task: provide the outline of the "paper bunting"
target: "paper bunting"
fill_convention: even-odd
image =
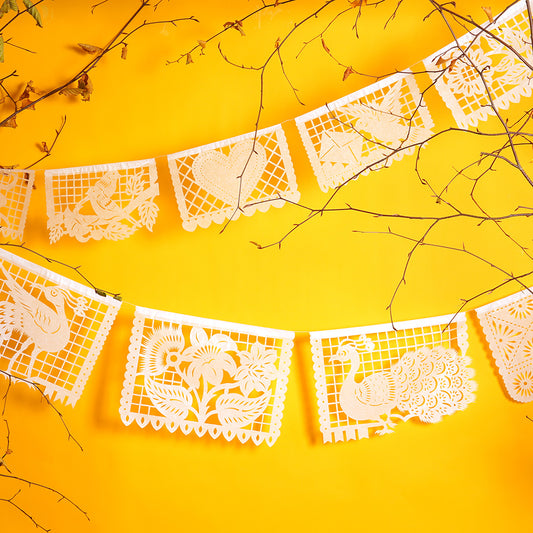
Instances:
[[[65,234],[83,242],[93,239],[101,239],[120,240],[128,237],[143,225],[151,231],[158,214],[158,207],[154,201],[159,192],[155,159],[141,161],[46,171],[45,176],[49,237],[52,244]]]
[[[156,430],[164,426],[172,432],[179,428],[185,435],[194,430],[199,437],[207,433],[214,438],[223,435],[228,441],[236,437],[243,443],[250,439],[256,444],[263,442],[272,445],[279,436],[294,333],[229,323],[137,307],[131,339],[120,410],[123,422],[128,425],[135,420],[141,428],[150,423]]]
[[[0,248],[0,369],[15,376],[25,378],[44,387],[44,393],[74,405],[80,396],[120,306],[119,302],[110,297],[100,297],[95,291],[38,266]]]
[[[508,393],[515,400],[522,402],[529,402],[533,400],[533,291],[529,289],[479,308],[476,311],[493,356]]]
[[[403,148],[424,141],[430,136],[433,122],[412,74],[397,74],[309,113],[295,119],[312,166],[320,187],[324,192],[341,184],[346,180],[358,173],[367,174],[371,170],[387,166],[394,160],[399,160],[414,151],[415,147]]]
[[[231,217],[237,218],[241,211],[246,215],[252,215],[256,210],[265,211],[271,206],[280,207],[285,203],[279,197],[293,201],[299,200],[299,193],[285,136],[281,124],[271,128],[259,130],[254,141],[253,133],[188,150],[168,156],[168,160],[176,197],[184,227],[187,231],[192,231],[198,226],[206,229],[212,222],[220,223]]]
[[[468,345],[465,315],[447,316],[396,323],[396,332],[390,324],[311,333],[311,338],[321,430],[325,442],[367,438],[371,434],[389,434],[398,421],[416,417],[425,422],[439,422],[443,416],[463,409],[474,400],[476,384],[473,380],[474,371],[469,367],[470,359],[464,355]]]
[[[490,102],[498,109],[508,109],[510,103],[519,101],[522,96],[530,96],[532,92],[531,70],[516,54],[496,38],[503,40],[531,65],[533,61],[533,57],[528,14],[526,4],[523,0],[515,4],[496,19],[495,24],[486,24],[482,27],[487,31],[477,30],[462,37],[455,43],[443,48],[424,62],[440,95],[451,111],[459,127],[463,128],[474,127],[481,121],[495,114]],[[487,32],[494,33],[497,38],[491,37]]]
[[[30,198],[34,182],[35,172],[30,170],[10,170],[0,169],[0,229],[4,237],[22,240],[23,233],[29,205]]]

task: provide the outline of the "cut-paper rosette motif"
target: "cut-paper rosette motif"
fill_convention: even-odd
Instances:
[[[271,206],[280,207],[285,203],[280,198],[293,201],[299,200],[299,193],[283,128],[280,125],[238,137],[188,150],[168,156],[168,162],[178,205],[184,228],[191,232],[198,226],[206,229],[212,222],[220,223],[227,219],[238,217],[241,212],[246,215],[252,215],[256,210],[265,211]]]
[[[528,402],[533,401],[533,288],[478,308],[476,311],[493,356],[508,393],[515,400],[522,402]]]
[[[122,420],[127,426],[135,420],[142,428],[150,422],[156,430],[164,426],[172,432],[179,428],[185,435],[193,431],[200,437],[207,433],[214,438],[222,435],[228,440],[236,438],[242,442],[251,439],[256,445],[264,441],[271,446],[279,436],[294,333],[206,319],[137,307],[131,339],[120,410]]]
[[[30,198],[34,182],[35,172],[30,170],[10,170],[0,169],[0,231],[4,237],[22,240],[23,233],[29,205]]]
[[[366,438],[373,434],[390,433],[397,422],[415,417],[424,422],[439,422],[443,416],[466,408],[475,398],[476,382],[472,379],[475,371],[469,367],[470,360],[465,354],[468,345],[465,315],[461,314],[455,317],[447,316],[396,323],[396,330],[389,324],[310,333],[311,337],[321,432],[325,442]]]
[[[95,291],[5,251],[0,248],[0,375],[19,377],[43,387],[45,394],[73,405],[78,401],[120,306],[120,302],[110,297],[99,296]]]
[[[154,199],[159,193],[155,160],[149,160],[45,171],[48,223],[50,242],[54,243],[65,234],[83,242],[93,239],[121,240],[128,237],[143,225],[151,232],[159,211]]]
[[[433,80],[440,95],[452,113],[459,127],[463,128],[474,127],[481,121],[495,114],[493,106],[497,109],[507,109],[511,103],[516,103],[524,96],[530,96],[532,92],[531,72],[530,66],[533,62],[533,53],[526,2],[522,1],[515,4],[496,18],[494,22],[485,24],[480,28],[465,35],[452,44],[445,47],[424,61],[425,66]]]
[[[416,147],[430,136],[433,123],[413,75],[407,73],[392,76],[295,119],[307,153],[320,187],[324,191],[336,187],[357,174],[366,174],[372,170],[387,166],[394,160],[399,160],[414,151]]]

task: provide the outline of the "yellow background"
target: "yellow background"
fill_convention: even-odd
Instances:
[[[355,234],[353,230],[386,230],[388,223],[346,212],[328,214],[301,227],[278,249],[257,250],[249,241],[268,244],[281,238],[305,213],[293,206],[235,220],[222,234],[218,225],[188,233],[182,229],[164,155],[253,131],[259,100],[259,74],[234,68],[223,62],[214,42],[191,64],[165,64],[260,3],[244,2],[164,2],[139,19],[196,16],[201,22],[184,22],[141,29],[130,41],[128,60],[120,60],[120,50],[104,58],[91,75],[95,90],[89,104],[56,97],[19,117],[17,130],[0,130],[0,164],[28,164],[40,155],[34,143],[51,140],[62,115],[67,114],[67,126],[51,156],[39,165],[40,170],[158,157],[160,213],[152,234],[143,229],[127,240],[80,243],[66,236],[53,246],[48,243],[43,172],[38,172],[24,241],[37,251],[81,267],[96,286],[121,293],[126,301],[76,408],[60,407],[70,428],[83,445],[83,453],[67,438],[58,419],[46,405],[21,385],[10,391],[7,414],[11,427],[10,467],[21,476],[57,488],[90,514],[90,523],[67,504],[33,486],[16,499],[42,524],[63,532],[229,531],[471,531],[530,530],[533,469],[531,406],[518,404],[506,397],[475,318],[469,314],[470,350],[479,386],[475,404],[433,426],[412,422],[398,425],[393,435],[324,446],[319,435],[307,331],[388,322],[386,307],[401,275],[409,244],[389,236]],[[122,425],[118,410],[134,304],[222,320],[297,331],[281,435],[273,448]],[[327,57],[317,39],[295,58],[303,42],[317,34],[336,13],[349,7],[348,2],[334,2],[325,16],[313,20],[284,49],[287,72],[305,106],[299,105],[276,63],[266,72],[262,127],[284,122],[303,203],[319,208],[327,197],[319,190],[292,118],[372,83],[372,79],[353,75],[342,83],[343,69]],[[54,1],[42,4],[44,30],[22,19],[4,36],[39,53],[32,55],[7,46],[3,74],[16,68],[20,87],[31,78],[39,89],[51,88],[76,72],[89,59],[75,48],[77,42],[104,46],[140,2],[112,0],[90,13],[91,2]],[[394,22],[382,29],[396,2],[386,2],[377,8],[364,7],[357,39],[352,28],[355,11],[343,15],[324,40],[341,62],[363,72],[382,74],[412,66],[449,42],[450,36],[437,14],[422,23],[431,6],[421,0],[402,5]],[[424,249],[416,254],[393,310],[397,321],[455,312],[463,299],[501,282],[503,275],[460,254]],[[440,210],[413,174],[414,158],[408,157],[347,187],[339,201],[370,209],[413,213]],[[274,42],[321,3],[299,2],[265,11],[244,24],[245,38],[233,29],[221,37],[223,51],[238,63],[258,65],[273,50]],[[490,227],[453,223],[439,230],[439,242],[468,246],[519,274],[529,264]],[[487,141],[453,133],[424,151],[422,166],[426,177],[441,185],[459,168],[487,147]],[[530,204],[531,190],[501,165],[496,176],[488,178],[483,196],[498,211]],[[30,521],[8,505],[0,503],[0,532],[35,531]],[[452,125],[452,116],[433,91],[427,101],[438,128]],[[480,1],[459,2],[458,9],[484,21]],[[476,302],[480,305],[519,290],[514,284]],[[530,226],[525,221],[512,228],[525,242],[530,240]],[[419,237],[421,224],[401,224],[394,227]],[[17,485],[0,482],[0,497],[11,497]],[[457,199],[468,195],[468,182],[459,180]],[[527,102],[512,107],[511,114],[520,114]],[[76,279],[68,269],[53,268],[64,275]],[[505,4],[494,1],[492,8],[496,14]],[[32,254],[19,254],[42,265]]]

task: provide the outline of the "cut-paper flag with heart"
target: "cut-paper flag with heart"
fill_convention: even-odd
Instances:
[[[528,402],[533,401],[533,288],[502,299],[479,308],[476,311],[493,356],[508,393],[515,400],[521,402]]]
[[[192,232],[198,226],[206,229],[212,222],[221,223],[227,219],[236,219],[240,213],[251,215],[257,211],[266,211],[270,206],[281,207],[285,203],[280,198],[292,201],[299,201],[299,194],[285,135],[281,125],[177,153],[168,156],[168,162],[178,205],[184,228]]]
[[[425,422],[438,423],[443,416],[465,409],[474,399],[477,386],[473,378],[474,370],[469,367],[470,360],[465,354],[468,344],[465,314],[445,316],[389,324],[310,333],[316,382],[320,427],[325,442],[359,439],[392,432],[397,422],[415,418]]]
[[[425,67],[429,72],[441,97],[451,111],[459,127],[463,128],[474,127],[481,121],[496,113],[492,106],[498,109],[508,109],[510,104],[532,94],[531,67],[533,60],[529,18],[526,2],[522,1],[514,4],[496,18],[493,23],[487,23],[460,38],[455,42],[443,48],[424,61]]]
[[[195,317],[137,307],[134,320],[120,410],[122,420],[127,425],[134,421],[142,428],[150,423],[156,430],[164,426],[172,433],[179,428],[185,435],[193,431],[200,437],[207,433],[214,439],[221,435],[228,440],[236,438],[242,442],[252,440],[256,445],[264,441],[271,446],[279,436],[293,343],[294,333]]]
[[[31,170],[12,170],[0,169],[0,231],[4,237],[13,239],[22,240],[22,238],[35,176],[35,172]]]
[[[74,405],[82,392],[120,306],[120,302],[108,296],[99,296],[95,291],[10,253],[0,247],[0,375],[17,377],[43,387],[45,394]]]
[[[159,211],[154,199],[159,195],[155,159],[148,160],[45,171],[45,181],[49,236],[51,244],[55,242],[65,234],[83,242],[93,239],[121,240],[128,237],[143,225],[151,232]]]
[[[433,122],[412,73],[394,75],[295,119],[307,153],[320,187],[324,192],[341,184],[354,176],[366,174],[371,171],[390,165],[392,161],[402,159],[405,155],[410,154],[430,136]]]

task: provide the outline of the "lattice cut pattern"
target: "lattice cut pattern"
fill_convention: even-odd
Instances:
[[[515,50],[529,65],[533,64],[533,55],[527,8],[524,0],[514,5],[496,18],[494,23],[482,26],[486,31],[478,30],[467,34],[424,61],[425,65],[431,76],[440,95],[452,113],[460,128],[475,127],[479,122],[495,114],[492,104],[498,109],[508,109],[510,104],[518,102],[522,96],[530,96],[532,92],[531,69],[512,51],[501,42],[502,41]],[[492,33],[495,37],[490,36],[488,32]]]
[[[95,291],[0,249],[0,374],[6,377],[10,374],[43,386],[45,394],[73,405],[78,401],[120,306],[119,302],[110,297],[98,296]]]
[[[128,425],[135,420],[141,428],[150,423],[156,430],[164,426],[172,432],[179,428],[185,435],[193,431],[200,437],[207,433],[214,438],[223,435],[228,441],[235,437],[243,443],[250,439],[257,445],[264,441],[272,446],[280,434],[281,421],[288,376],[294,333],[229,323],[137,307],[130,345],[120,410],[123,422]]]
[[[519,402],[528,402],[533,401],[533,289],[529,289],[479,308],[476,311],[485,335],[489,344],[491,352],[510,397]]]
[[[8,170],[0,169],[0,231],[5,238],[11,239],[22,240],[32,190],[35,176],[35,172],[30,170]]]
[[[120,240],[129,237],[139,228],[143,226],[152,231],[159,209],[155,200],[159,193],[155,159],[141,161],[56,170],[49,170],[45,172],[49,237],[52,244],[64,235],[72,236],[82,243],[94,239]]]
[[[237,219],[241,212],[248,216],[254,214],[258,210],[264,212],[271,206],[282,207],[285,200],[298,201],[300,196],[283,128],[279,125],[274,127],[258,131],[256,136],[252,133],[167,156],[178,205],[184,228],[191,232],[198,226],[206,229],[212,222],[221,223],[227,219]]]
[[[357,177],[391,164],[395,160],[399,160],[411,153],[430,136],[433,122],[412,74],[397,74],[386,79],[295,119],[307,153],[320,187],[324,192],[341,184],[353,177]]]
[[[311,332],[311,339],[321,432],[325,442],[367,438],[371,435],[390,433],[398,420],[406,420],[415,417],[425,422],[439,422],[443,416],[463,409],[474,400],[474,392],[477,386],[473,380],[474,370],[468,366],[471,360],[464,355],[468,346],[465,316],[459,315],[396,323],[394,330],[390,324],[321,332]]]

